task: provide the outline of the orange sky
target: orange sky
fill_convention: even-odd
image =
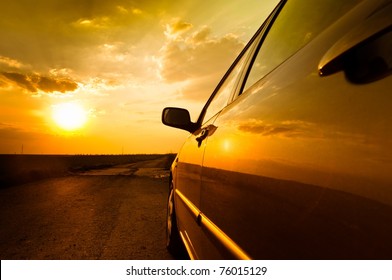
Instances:
[[[172,1],[118,0],[107,1],[93,0],[15,0],[2,2],[0,15],[0,153],[22,153],[26,153],[66,154],[168,153],[177,151],[188,133],[162,125],[160,120],[163,107],[170,106],[184,107],[190,110],[192,117],[196,119],[201,108],[228,67],[242,48],[273,8],[277,1],[273,0],[264,1],[222,0],[207,1],[187,0]]]

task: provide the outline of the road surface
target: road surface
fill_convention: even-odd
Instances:
[[[33,183],[8,188],[0,189],[0,259],[93,259],[130,259],[142,259],[146,260],[157,259],[173,259],[165,247],[165,224],[168,171],[161,169],[165,158],[156,160],[119,166],[104,170],[97,170],[60,178],[48,179]]]

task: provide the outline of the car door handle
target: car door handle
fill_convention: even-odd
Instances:
[[[198,147],[200,147],[202,142],[209,136],[213,135],[215,132],[217,128],[217,127],[211,124],[204,128],[203,128],[200,134],[201,135],[197,137],[196,140],[198,143]]]
[[[208,134],[208,127],[207,127],[203,129],[202,130],[200,136],[196,138],[196,140],[198,143],[198,147],[200,147],[202,142],[203,142],[203,140],[207,138]]]

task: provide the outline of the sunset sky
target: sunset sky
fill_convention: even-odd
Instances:
[[[96,0],[15,0],[1,2],[0,17],[0,153],[53,154],[104,154],[177,152],[188,133],[161,125],[161,110],[167,106],[185,107],[191,111],[192,119],[196,119],[203,105],[233,60],[273,8],[277,1],[214,0],[210,1],[184,0],[173,1],[117,0],[106,1]]]

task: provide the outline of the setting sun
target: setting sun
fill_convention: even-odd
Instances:
[[[84,126],[87,120],[87,114],[83,107],[76,103],[64,103],[53,106],[53,113],[52,117],[56,124],[61,128],[68,131],[76,130]]]

